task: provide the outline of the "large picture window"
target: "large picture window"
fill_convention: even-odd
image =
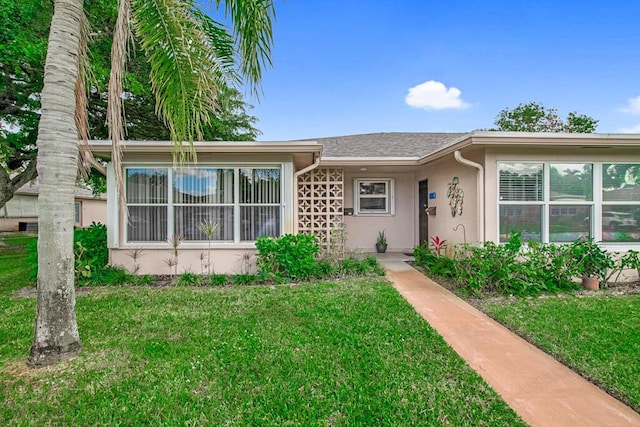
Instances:
[[[498,162],[499,184],[499,238],[502,243],[508,241],[511,232],[521,232],[523,240],[551,242],[570,242],[582,237],[592,236],[606,242],[631,242],[640,241],[640,231],[638,227],[640,220],[640,165],[621,163],[564,163],[542,162]]]
[[[640,241],[640,164],[624,163],[603,163],[602,168],[602,221],[601,228],[603,241],[610,242]]]
[[[253,241],[262,236],[277,236],[281,234],[281,169],[277,168],[186,167],[177,169],[161,168],[126,168],[127,204],[131,216],[127,228],[127,242],[151,242],[164,241],[173,234],[182,236],[185,241],[204,241],[209,240],[201,228],[205,222],[212,222],[218,225],[210,240],[221,242]]]
[[[392,179],[356,179],[354,183],[354,192],[355,198],[354,202],[356,214],[382,214],[390,215],[394,214],[393,195],[394,190]]]

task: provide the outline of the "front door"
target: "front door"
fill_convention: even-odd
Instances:
[[[426,211],[428,204],[428,180],[424,180],[419,182],[419,201],[418,206],[419,228],[419,245],[428,240],[428,217]]]

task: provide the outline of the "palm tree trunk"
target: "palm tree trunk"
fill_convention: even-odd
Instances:
[[[81,348],[75,312],[73,233],[74,219],[74,192],[77,166],[78,148],[77,128],[74,120],[75,110],[75,88],[78,70],[78,56],[80,44],[83,0],[55,0],[45,67],[44,84],[41,101],[42,109],[37,141],[38,151],[37,169],[40,181],[38,254],[37,309],[34,341],[28,363],[36,367],[49,365],[72,357],[78,354]]]

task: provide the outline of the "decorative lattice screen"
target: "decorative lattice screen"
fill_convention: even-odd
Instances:
[[[344,195],[343,184],[343,169],[329,168],[315,169],[300,176],[297,185],[298,209],[298,222],[299,232],[315,234],[322,246],[327,246],[331,240],[331,230],[340,228],[343,223],[343,199]]]

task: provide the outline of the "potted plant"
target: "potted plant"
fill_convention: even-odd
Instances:
[[[606,280],[608,269],[613,267],[613,260],[608,252],[600,247],[592,237],[577,240],[572,246],[572,254],[575,261],[577,270],[582,276],[582,284],[585,289],[594,290],[599,289],[600,282]]]
[[[379,231],[378,236],[376,242],[376,249],[378,253],[385,253],[387,248],[387,238],[386,240],[385,230],[381,230],[383,231]]]

